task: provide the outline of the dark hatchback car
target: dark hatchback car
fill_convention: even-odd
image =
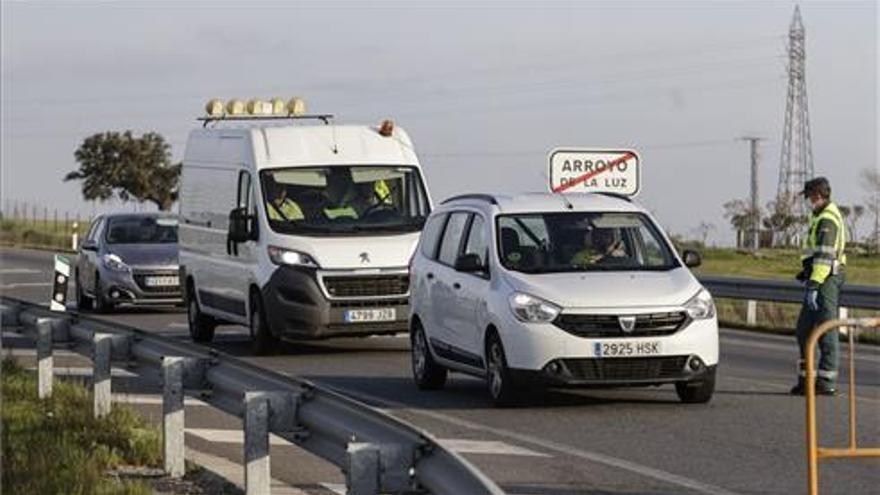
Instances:
[[[178,222],[175,216],[155,213],[133,214],[104,214],[93,221],[79,248],[79,254],[75,270],[76,299],[79,309],[93,309],[100,312],[107,311],[120,304],[135,305],[159,305],[182,304],[182,295],[179,281],[178,260]]]

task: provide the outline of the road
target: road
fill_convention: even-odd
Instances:
[[[754,494],[801,493],[805,492],[804,399],[787,395],[794,377],[797,350],[792,338],[728,329],[722,330],[719,382],[713,401],[706,405],[680,405],[672,388],[582,390],[550,393],[532,403],[516,409],[495,409],[489,405],[481,380],[454,374],[445,391],[419,392],[410,378],[408,339],[397,337],[346,339],[307,344],[286,342],[278,356],[254,357],[244,328],[231,326],[219,328],[213,347],[258,365],[293,376],[304,377],[370,403],[423,428],[454,445],[510,494],[570,495],[579,494],[672,494],[687,493]],[[0,293],[34,301],[47,301],[51,287],[51,253],[6,249],[0,250]],[[861,446],[880,446],[880,347],[860,346],[856,355],[859,440]],[[822,494],[873,494],[880,483],[880,463],[876,460],[839,460],[822,464],[820,475]],[[184,314],[180,310],[138,309],[101,316],[174,338],[188,339]],[[847,402],[843,396],[819,399],[821,444],[842,446],[846,440]],[[186,437],[218,456],[240,461],[240,448],[192,435]],[[301,486],[314,483],[287,463],[272,474]]]

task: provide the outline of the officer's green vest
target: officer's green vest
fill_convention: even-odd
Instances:
[[[804,243],[804,249],[802,258],[812,257],[812,268],[810,280],[822,284],[831,273],[835,261],[842,265],[846,265],[846,257],[845,253],[846,237],[845,227],[842,216],[837,206],[833,203],[829,203],[818,215],[811,214],[810,220],[809,233]],[[822,220],[828,220],[836,226],[836,235],[832,245],[827,245],[827,239],[825,245],[818,245],[818,227]]]

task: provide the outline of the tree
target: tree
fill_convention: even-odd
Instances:
[[[141,202],[148,201],[154,203],[161,210],[169,210],[178,197],[178,187],[181,165],[171,163],[170,147],[161,135],[150,132],[136,138],[130,130],[123,133],[110,131],[96,134],[85,139],[74,154],[80,170],[70,172],[64,177],[64,181],[83,180],[82,189],[85,200],[107,200],[115,196],[124,201],[134,199]]]
[[[859,220],[863,215],[866,209],[861,205],[855,205],[851,207],[841,205],[839,208],[841,214],[844,218],[849,236],[849,240],[856,241],[858,240],[857,229]]]
[[[695,234],[696,234],[700,242],[701,246],[705,247],[709,236],[710,232],[716,229],[715,225],[709,222],[701,221],[699,225],[694,229]]]
[[[864,200],[868,211],[872,214],[874,221],[873,231],[872,235],[873,239],[872,243],[875,249],[880,249],[880,169],[875,168],[873,169],[862,169],[861,176],[861,184],[867,195]]]
[[[741,199],[736,199],[727,202],[723,206],[725,211],[724,215],[730,222],[737,234],[737,243],[739,248],[740,242],[746,240],[739,237],[754,229],[760,210],[756,211],[752,209],[750,203]]]
[[[771,213],[763,219],[763,226],[768,229],[773,233],[773,245],[790,245],[801,225],[805,220],[791,213],[792,209],[787,201],[772,201],[767,204],[767,210]]]

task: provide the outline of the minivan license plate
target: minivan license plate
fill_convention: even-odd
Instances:
[[[358,310],[349,310],[345,312],[345,322],[350,323],[375,322],[383,322],[396,320],[396,308],[378,308],[380,309]]]
[[[643,341],[641,342],[598,342],[594,343],[594,356],[598,358],[605,357],[618,357],[641,356],[656,355],[661,353],[661,341]]]

